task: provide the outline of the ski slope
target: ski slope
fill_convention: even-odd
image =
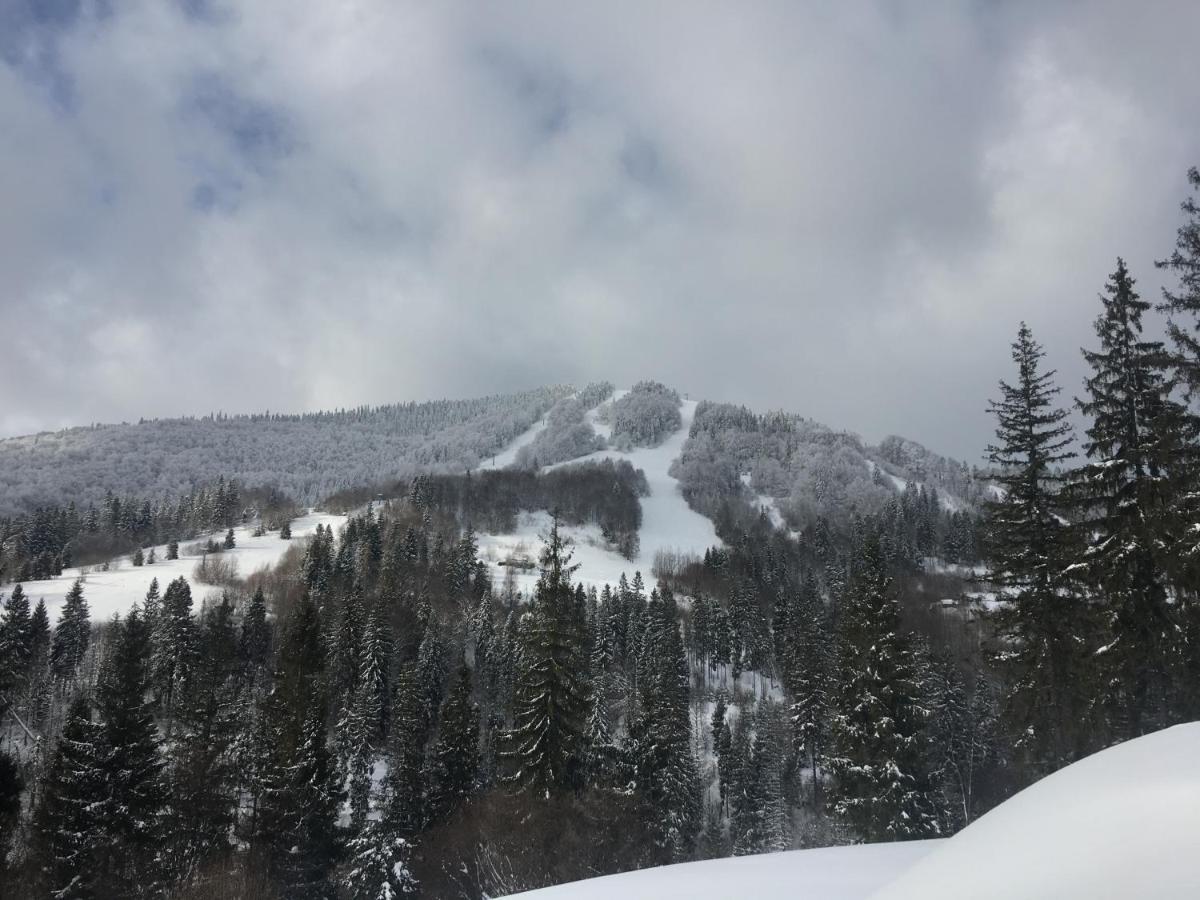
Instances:
[[[572,460],[545,467],[546,471],[590,461],[625,460],[645,473],[651,495],[641,498],[643,518],[640,534],[640,552],[634,560],[628,560],[606,548],[597,527],[565,528],[564,532],[576,543],[574,561],[581,566],[573,578],[589,585],[616,584],[622,571],[631,578],[639,570],[649,585],[655,556],[660,551],[673,551],[701,556],[707,548],[721,544],[711,521],[689,507],[681,494],[678,481],[669,474],[672,463],[679,457],[690,430],[697,403],[685,400],[681,405],[682,426],[657,447],[634,449],[628,452],[606,449]],[[534,561],[541,546],[540,536],[548,530],[551,518],[545,513],[522,514],[517,531],[509,534],[479,534],[478,539],[482,559],[489,563],[496,585],[503,584],[507,568],[496,565],[522,545]],[[518,588],[527,592],[536,581],[536,572],[522,572],[517,577]],[[603,424],[596,421],[596,409],[588,412],[588,421],[607,438]],[[511,450],[514,457],[519,446],[515,445]]]
[[[102,622],[116,614],[124,614],[133,604],[144,597],[152,579],[157,578],[162,591],[170,581],[182,576],[191,584],[196,605],[210,593],[219,593],[219,589],[197,583],[192,573],[202,554],[186,552],[191,545],[211,539],[221,542],[225,532],[205,535],[180,543],[178,560],[166,561],[166,544],[154,547],[157,563],[134,568],[128,555],[110,561],[110,570],[104,573],[97,566],[67,568],[58,578],[24,583],[23,588],[33,604],[44,598],[52,622],[57,620],[62,602],[77,577],[84,577],[84,591],[92,622]],[[234,528],[236,548],[221,553],[221,560],[235,560],[239,577],[244,577],[256,571],[276,565],[289,547],[314,533],[318,524],[338,530],[346,520],[346,516],[311,512],[292,521],[292,541],[282,540],[275,531],[254,538],[250,525]]]
[[[942,842],[938,841],[913,842],[804,850],[680,864],[603,877],[512,895],[513,900],[704,900],[864,900],[875,889],[905,871]]]

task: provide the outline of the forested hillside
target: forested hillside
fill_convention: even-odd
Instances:
[[[272,486],[308,506],[340,489],[371,484],[420,470],[462,472],[502,449],[572,391],[562,386],[475,399],[402,404],[296,415],[273,414],[146,420],[137,424],[99,425],[0,441],[0,514],[19,512],[38,504],[74,502],[80,508],[103,502],[106,493],[152,497],[177,496],[216,482],[219,477],[235,478],[247,487]]]

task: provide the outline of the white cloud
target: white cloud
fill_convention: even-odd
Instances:
[[[503,5],[256,0],[199,20],[149,0],[52,26],[20,24],[21,47],[41,47],[37,74],[19,53],[0,66],[0,268],[6,275],[0,310],[10,349],[0,359],[0,434],[45,425],[221,409],[296,408],[480,393],[552,381],[657,377],[697,394],[791,409],[876,437],[897,429],[943,450],[973,456],[987,440],[985,401],[1007,369],[1007,345],[1019,317],[1027,317],[1066,376],[1076,378],[1097,292],[1117,252],[1127,255],[1148,297],[1157,291],[1150,261],[1170,248],[1184,173],[1200,130],[1200,92],[1186,77],[1198,10],[1185,3],[1148,17],[1117,4],[1084,20],[1080,8],[869,3],[845,5],[666,3],[642,6],[530,3]]]

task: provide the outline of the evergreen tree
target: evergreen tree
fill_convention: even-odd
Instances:
[[[28,679],[32,663],[33,645],[32,621],[28,601],[21,585],[17,584],[6,600],[0,618],[0,695],[7,696],[23,689]],[[0,715],[3,715],[4,703],[0,699]]]
[[[1004,707],[1007,728],[1026,763],[1036,774],[1050,772],[1076,759],[1082,749],[1079,728],[1086,715],[1084,689],[1086,657],[1079,651],[1081,634],[1087,634],[1088,608],[1065,574],[1074,553],[1071,530],[1067,524],[1057,465],[1071,458],[1071,430],[1064,410],[1055,406],[1054,371],[1041,371],[1042,349],[1022,322],[1011,350],[1018,376],[1014,384],[1000,382],[1001,400],[990,403],[997,420],[997,443],[987,448],[1000,492],[988,505],[989,580],[1001,588],[1006,601],[995,616],[1000,645],[997,660],[1007,674]]]
[[[508,732],[505,756],[513,766],[509,781],[548,796],[552,791],[565,789],[573,791],[580,787],[587,754],[585,734],[588,709],[587,660],[585,649],[585,624],[576,605],[570,581],[572,572],[570,542],[560,534],[556,515],[541,556],[541,572],[530,607],[528,625],[521,629],[522,646],[519,659],[512,729]]]
[[[267,611],[265,595],[261,586],[256,589],[243,618],[239,647],[239,654],[244,664],[254,673],[266,666],[270,658],[272,633],[267,618]]]
[[[861,546],[838,620],[838,676],[834,696],[829,767],[835,777],[830,798],[831,813],[861,840],[878,841],[928,837],[937,831],[926,760],[925,710],[921,700],[921,685],[917,684],[918,669],[909,637],[900,630],[899,613],[877,533],[868,533]]]
[[[1175,249],[1166,259],[1156,262],[1157,267],[1173,271],[1179,279],[1179,286],[1174,290],[1163,288],[1164,303],[1159,307],[1171,316],[1167,328],[1176,350],[1173,361],[1192,395],[1200,388],[1200,206],[1193,197],[1187,197],[1180,206],[1188,220],[1178,229]],[[1193,192],[1200,192],[1200,170],[1192,166],[1186,176]]]
[[[167,551],[166,560],[171,561],[178,560],[179,556],[179,544],[178,540],[172,539],[167,546]]]
[[[1172,385],[1164,369],[1165,357],[1163,343],[1142,338],[1142,315],[1150,306],[1139,298],[1123,261],[1119,259],[1102,298],[1104,310],[1095,323],[1100,349],[1083,353],[1093,372],[1086,382],[1088,397],[1078,405],[1091,422],[1083,448],[1089,461],[1073,473],[1071,490],[1080,510],[1080,531],[1088,547],[1075,569],[1103,598],[1108,636],[1099,659],[1105,670],[1104,699],[1114,737],[1131,737],[1167,725],[1174,687],[1172,673],[1176,667],[1178,623],[1169,599],[1171,560],[1180,549],[1181,522],[1176,504],[1192,493],[1196,471],[1196,421],[1171,395]]]
[[[76,579],[65,599],[58,625],[55,629],[50,655],[51,667],[56,677],[65,680],[73,679],[89,647],[91,629],[87,602],[83,593],[82,579]]]
[[[0,886],[4,885],[7,880],[9,852],[19,823],[21,808],[21,796],[24,789],[24,783],[15,756],[5,751],[0,751]]]
[[[186,579],[180,576],[169,584],[162,600],[161,610],[157,618],[157,627],[153,636],[153,647],[151,669],[157,694],[166,720],[166,730],[169,737],[173,728],[176,698],[190,672],[195,650],[195,625],[192,613],[193,603],[191,588]]]
[[[433,805],[438,815],[445,816],[476,789],[479,770],[479,711],[472,698],[473,689],[471,671],[464,660],[459,667],[457,676],[444,704],[440,718],[440,731],[434,755],[434,792]]]
[[[342,885],[350,900],[397,900],[402,897],[418,895],[418,883],[410,871],[408,863],[413,848],[409,841],[390,830],[385,823],[373,822],[347,845],[349,866],[342,880]]]
[[[233,608],[227,593],[216,607],[206,610],[199,629],[196,660],[180,696],[176,741],[171,751],[170,782],[173,806],[170,827],[176,875],[186,881],[204,859],[228,849],[228,835],[235,820],[235,792],[239,777],[236,744],[242,724],[241,681],[238,677],[238,646],[233,621]]]
[[[646,818],[662,862],[677,861],[688,857],[694,848],[701,818],[699,777],[691,746],[688,669],[672,596],[666,590],[653,592],[645,616],[643,641],[638,666],[639,707],[631,727],[630,737],[638,786],[647,808]]]
[[[318,701],[311,708],[303,723],[299,742],[292,751],[284,754],[285,761],[266,797],[263,810],[263,835],[271,847],[271,869],[289,898],[323,900],[332,894],[329,876],[340,852],[336,821],[342,794],[338,789],[336,766],[326,743],[325,711]]]
[[[167,795],[157,733],[149,697],[150,679],[150,639],[139,611],[135,607],[124,620],[98,686],[97,702],[104,750],[100,765],[108,795],[104,824],[106,844],[102,867],[102,881],[111,896],[152,896],[160,886],[160,861],[155,853],[165,840],[162,814]]]
[[[223,549],[228,550],[236,548],[236,542],[233,528],[229,528],[227,531],[223,541]]]
[[[97,885],[103,853],[107,852],[105,831],[108,806],[108,791],[102,766],[105,749],[100,727],[93,721],[91,703],[81,694],[73,700],[42,787],[41,802],[33,818],[36,855],[52,897],[64,900],[87,900],[101,896]]]

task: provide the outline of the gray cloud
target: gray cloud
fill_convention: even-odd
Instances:
[[[147,2],[11,4],[0,17],[0,324],[0,435],[65,424],[192,412],[307,408],[491,392],[553,381],[656,377],[694,395],[788,409],[877,438],[893,430],[973,460],[989,437],[985,403],[1008,368],[1007,345],[1020,318],[1027,318],[1059,367],[1066,392],[1077,390],[1098,292],[1118,252],[1128,259],[1148,298],[1159,291],[1153,261],[1171,247],[1187,165],[1199,162],[1200,86],[1192,70],[1200,6],[1183,2],[1136,9],[1126,4],[561,4],[198,2]]]

